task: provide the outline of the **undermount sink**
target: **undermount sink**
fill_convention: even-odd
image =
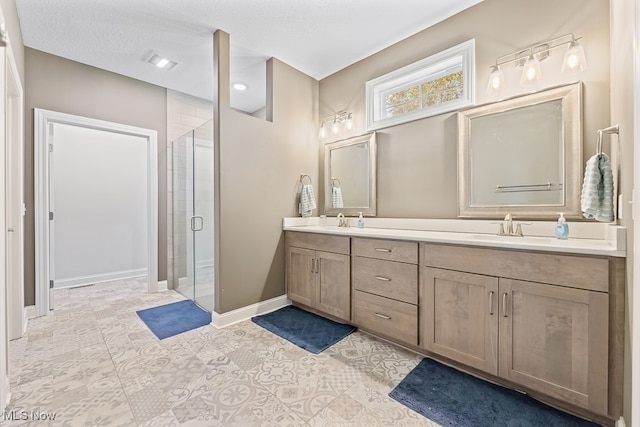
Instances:
[[[546,245],[556,243],[558,242],[558,239],[546,237],[526,236],[514,236],[482,234],[477,234],[469,236],[474,240],[493,241],[506,242],[515,244],[519,243],[528,244],[542,244]]]

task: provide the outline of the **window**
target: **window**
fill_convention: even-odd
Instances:
[[[474,104],[474,41],[473,39],[372,80],[366,82],[367,130],[374,130],[459,109]]]

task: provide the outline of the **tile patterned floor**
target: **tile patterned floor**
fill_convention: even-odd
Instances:
[[[52,315],[30,320],[26,336],[10,343],[10,367],[12,400],[0,422],[0,426],[278,426],[433,426],[437,425],[389,398],[388,393],[419,362],[420,357],[359,332],[354,333],[319,355],[313,355],[247,320],[219,331],[210,325],[160,341],[146,327],[136,314],[136,310],[182,300],[182,296],[172,291],[147,295],[144,279],[108,282],[87,287],[56,291],[56,308]],[[6,416],[14,416],[14,421],[7,421]],[[54,414],[56,419],[42,420]]]

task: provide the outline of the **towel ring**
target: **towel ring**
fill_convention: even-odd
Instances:
[[[307,183],[310,185],[312,185],[312,181],[309,175],[302,173],[300,176],[299,182],[304,185],[305,184],[304,180],[305,176],[307,178],[309,182]]]
[[[602,154],[602,135],[606,133],[607,134],[619,134],[619,125],[615,125],[602,129],[597,130],[598,135],[596,147],[596,153],[598,154]]]
[[[335,178],[331,178],[331,186],[336,188],[340,188],[341,184],[339,180],[340,179]]]

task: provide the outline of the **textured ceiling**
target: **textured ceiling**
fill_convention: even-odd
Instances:
[[[212,97],[212,33],[218,28],[230,34],[232,43],[232,80],[249,81],[249,89],[243,96],[251,98],[250,92],[264,90],[264,60],[274,57],[319,80],[477,3],[482,0],[16,0],[25,46],[206,99]],[[146,62],[152,51],[179,64],[169,71],[159,69]],[[257,106],[247,101],[242,110],[249,111]],[[236,95],[231,104],[241,102]]]

